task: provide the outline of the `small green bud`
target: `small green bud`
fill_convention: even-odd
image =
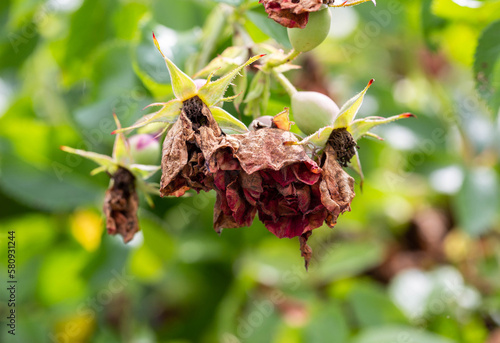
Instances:
[[[327,8],[319,11],[310,13],[308,22],[305,28],[289,28],[287,29],[290,42],[292,46],[296,51],[305,52],[312,50],[323,42],[327,36],[329,32],[331,24],[331,15],[330,10]]]
[[[131,156],[132,156],[134,163],[138,164],[153,165],[158,165],[160,158],[160,145],[157,139],[153,135],[145,134],[138,134],[129,138],[128,142],[129,142]]]
[[[291,99],[291,108],[293,115],[293,120],[300,130],[306,134],[309,135],[326,126],[332,125],[339,113],[339,108],[333,100],[326,95],[316,92],[296,92]]]

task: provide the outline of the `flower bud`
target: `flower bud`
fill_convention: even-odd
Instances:
[[[129,138],[128,143],[129,141],[130,150],[134,163],[140,164],[151,165],[156,165],[159,163],[160,155],[160,145],[157,139],[153,135],[145,134],[138,134]]]
[[[305,52],[312,50],[323,42],[327,36],[329,32],[331,24],[331,14],[329,8],[315,12],[309,13],[309,20],[305,28],[289,28],[287,29],[290,42],[292,46],[296,51]]]
[[[291,99],[291,107],[294,121],[301,131],[308,135],[312,134],[321,128],[332,125],[339,113],[339,108],[334,101],[325,95],[317,92],[296,92]]]
[[[205,85],[207,81],[206,79],[202,79],[198,78],[193,80],[198,90]]]

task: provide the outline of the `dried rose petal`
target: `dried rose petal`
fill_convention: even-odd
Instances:
[[[209,160],[210,171],[215,173],[214,185],[218,191],[218,200],[216,206],[214,222],[217,231],[224,227],[222,223],[229,223],[233,227],[244,218],[248,220],[246,226],[251,224],[251,217],[256,211],[251,207],[256,207],[259,213],[259,218],[273,234],[279,237],[293,237],[300,236],[304,232],[321,226],[327,215],[326,210],[321,204],[321,197],[319,189],[315,192],[310,191],[311,186],[319,188],[320,170],[316,163],[309,158],[302,147],[295,145],[285,145],[284,142],[297,140],[293,134],[283,130],[270,128],[244,134],[227,136]],[[240,218],[236,207],[230,206],[232,201],[240,205],[246,215]],[[234,191],[228,195],[229,184],[234,187]],[[233,217],[234,221],[228,221],[227,216]],[[235,171],[235,166],[239,166],[239,170]],[[311,194],[316,196],[311,200]]]
[[[323,4],[323,0],[302,0],[298,1],[294,0],[259,0],[264,6],[269,18],[274,20],[283,26],[290,28],[304,28],[308,21],[308,16],[309,12],[315,12],[319,10]]]
[[[354,179],[344,171],[337,161],[337,156],[336,152],[330,144],[327,144],[324,154],[324,162],[322,166],[322,179],[319,186],[321,194],[321,201],[328,211],[326,222],[328,226],[333,227],[336,223],[338,216],[343,213],[351,210],[350,205],[355,195],[354,190]]]
[[[106,217],[106,225],[108,234],[121,234],[125,243],[131,240],[136,232],[139,230],[137,214],[138,204],[138,198],[135,186],[135,178],[126,168],[119,168],[112,177],[112,184],[106,192],[103,208],[103,211]]]
[[[212,177],[207,171],[205,165],[205,151],[211,152],[214,148],[218,146],[222,132],[212,116],[207,106],[196,96],[185,101],[178,119],[168,132],[163,144],[162,159],[162,173],[160,191],[162,196],[166,196],[170,195],[181,196],[188,190],[192,188],[199,192],[200,190],[209,191],[212,187]]]
[[[310,261],[312,257],[312,250],[308,244],[307,246],[307,241],[311,235],[313,233],[309,231],[300,236],[299,240],[300,244],[301,256],[304,258],[306,271],[308,268]]]

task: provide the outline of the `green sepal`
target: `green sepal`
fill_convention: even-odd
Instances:
[[[301,141],[295,144],[302,145],[312,145],[317,149],[321,150],[325,148],[327,142],[335,127],[331,126],[327,126],[320,129],[316,132],[308,136]]]
[[[229,113],[220,107],[213,106],[209,108],[213,117],[218,124],[222,131],[227,134],[240,133],[244,133],[248,132],[248,128],[244,124]]]
[[[95,173],[106,171],[110,172],[112,174],[118,168],[115,162],[110,156],[104,155],[97,153],[73,148],[65,146],[60,146],[61,150],[69,153],[78,155],[93,161],[99,165],[102,169]],[[93,172],[96,170],[94,168]]]
[[[355,151],[355,155],[351,160],[349,164],[349,165],[356,173],[360,175],[360,186],[361,190],[362,190],[364,179],[364,173],[363,175],[360,159],[359,154],[357,150]]]
[[[205,77],[211,74],[218,76],[222,75],[237,67],[244,61],[248,58],[248,49],[244,47],[235,47],[231,46],[224,50],[220,55],[215,58],[205,67],[196,73],[193,78]]]
[[[117,132],[113,147],[112,153],[112,157],[113,161],[117,164],[126,166],[131,163],[132,159],[130,152],[130,148],[127,139],[123,133],[119,132],[122,128],[118,118],[114,113],[113,117],[115,121],[117,129],[114,131]]]
[[[239,72],[243,68],[259,59],[265,55],[256,55],[258,56],[251,57],[248,61],[224,76],[212,82],[210,79],[211,78],[207,79],[207,83],[200,88],[198,92],[198,95],[203,102],[209,107],[213,106],[223,99],[225,93],[229,85]]]
[[[150,165],[136,164],[132,164],[128,168],[134,176],[139,179],[147,179],[153,175],[159,170],[162,168],[160,166]]]
[[[357,141],[362,137],[366,135],[369,135],[375,138],[382,139],[375,134],[368,132],[368,131],[377,126],[395,121],[401,119],[412,117],[414,117],[414,115],[410,113],[405,113],[387,118],[375,116],[372,116],[356,120],[350,124],[347,129],[351,134],[354,140]]]
[[[366,2],[370,1],[374,3],[375,7],[376,5],[376,0],[347,0],[339,4],[328,4],[329,7],[346,7],[353,6]]]
[[[375,80],[371,79],[365,89],[353,97],[344,104],[340,110],[338,115],[334,123],[334,128],[347,128],[353,121],[359,109],[362,104],[364,96],[366,92],[373,82]]]
[[[196,85],[192,79],[182,71],[168,58],[163,54],[154,33],[153,32],[153,37],[154,43],[157,48],[163,57],[166,63],[170,76],[173,90],[175,97],[181,101],[189,99],[193,97],[197,94],[197,89]]]
[[[126,128],[122,128],[114,131],[111,133],[114,134],[129,131],[138,128],[142,127],[151,123],[159,122],[166,123],[174,123],[177,119],[180,113],[183,104],[177,98],[166,103],[158,103],[152,104],[146,107],[157,106],[164,106],[158,111],[144,116],[131,126]]]

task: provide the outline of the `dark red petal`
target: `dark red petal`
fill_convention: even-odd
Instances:
[[[309,185],[312,185],[316,183],[319,179],[321,175],[317,173],[315,173],[311,171],[311,167],[315,167],[313,165],[304,163],[298,163],[294,165],[293,166],[293,172],[296,178],[301,181]]]

